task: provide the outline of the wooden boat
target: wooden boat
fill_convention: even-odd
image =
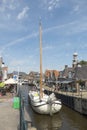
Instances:
[[[56,98],[54,93],[53,93],[49,95],[45,94],[43,90],[42,83],[42,30],[41,21],[40,23],[40,90],[37,89],[29,91],[29,99],[32,107],[34,111],[40,114],[48,114],[53,115],[55,113],[59,112],[61,110],[62,104],[60,100]]]

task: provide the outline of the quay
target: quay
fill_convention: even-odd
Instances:
[[[80,113],[80,114],[87,115],[87,91],[82,91],[78,93],[72,92],[57,91],[57,90],[54,91],[53,89],[46,86],[44,86],[44,89],[48,91],[49,92],[54,92],[57,98],[61,99],[62,103],[72,109]]]
[[[3,130],[38,130],[32,125],[32,121],[28,111],[27,112],[26,107],[24,97],[21,91],[20,90],[20,94],[19,97],[15,96],[12,96],[12,94],[6,94],[6,96],[1,96],[0,99],[0,129]],[[19,98],[20,99],[19,106],[16,104],[17,106],[14,107],[14,100],[12,99],[17,98]]]
[[[18,109],[14,109],[12,105],[13,105],[12,102],[13,102],[13,98],[10,96],[11,97],[4,96],[6,97],[0,97],[0,129],[3,130],[18,130],[19,124],[19,110]]]

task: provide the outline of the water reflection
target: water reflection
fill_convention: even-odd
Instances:
[[[52,115],[54,116],[41,115],[37,114],[39,115],[35,114],[34,116],[35,126],[36,126],[38,130],[59,130],[60,126],[61,128],[62,123],[59,112],[58,114]]]
[[[37,129],[38,130],[86,130],[87,126],[87,117],[85,117],[74,111],[65,106],[63,106],[60,112],[52,116],[42,115],[36,113],[32,111],[34,113],[32,113],[34,124]]]
[[[60,113],[62,121],[62,126],[60,130],[66,130],[64,129],[71,130],[86,130],[87,126],[87,118],[85,116],[81,115],[80,114],[65,106],[63,106],[61,113]]]

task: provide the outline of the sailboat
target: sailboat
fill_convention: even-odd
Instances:
[[[60,100],[56,98],[54,93],[53,93],[49,95],[45,94],[43,89],[42,82],[42,28],[41,21],[39,26],[40,40],[40,90],[36,89],[30,90],[29,93],[29,97],[30,103],[34,111],[40,114],[46,114],[53,115],[55,113],[59,112],[61,110],[62,106],[61,100]]]

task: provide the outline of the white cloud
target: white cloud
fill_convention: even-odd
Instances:
[[[49,11],[53,9],[58,7],[59,5],[59,0],[52,0],[48,2],[48,9]]]
[[[1,15],[0,19],[0,23],[7,23],[9,21],[10,24],[10,21],[9,20],[13,20],[14,19],[15,21],[15,16],[17,12],[17,10],[19,10],[20,5],[18,1],[16,0],[1,0],[0,3],[0,17]],[[6,26],[6,25],[5,24],[5,26]]]
[[[0,3],[1,4],[0,7],[0,12],[3,12],[9,10],[14,10],[16,8],[17,4],[16,5],[14,0],[7,0],[9,1],[5,0],[1,0],[3,1]]]
[[[1,19],[2,21],[6,21],[10,19],[10,17],[12,21],[14,19],[15,22],[16,19],[15,18],[18,18],[19,20],[25,17],[26,15],[27,17],[27,11],[29,10],[28,6],[25,6],[24,8],[24,3],[22,0],[20,4],[20,1],[16,0],[3,0],[1,1],[0,2],[0,11]],[[21,9],[23,11],[20,12]],[[18,13],[19,12],[19,15]]]
[[[45,34],[47,32],[52,32],[52,31],[60,29],[60,35],[62,32],[62,36],[63,34],[66,35],[70,35],[77,34],[87,31],[87,19],[85,16],[85,18],[78,20],[80,19],[73,21],[72,21],[68,23],[63,24],[55,26],[53,26],[44,30]],[[59,31],[58,30],[58,32],[59,32]]]
[[[72,22],[59,25],[50,27],[44,30],[44,32],[48,32],[59,29],[66,28],[68,25],[68,27],[71,26],[75,25],[77,22],[76,21],[72,21]]]
[[[29,7],[25,6],[27,7],[24,7],[22,11],[18,14],[17,19],[20,20],[24,18],[27,14],[27,12],[29,9]]]
[[[87,25],[86,21],[87,19],[80,21],[73,21],[69,23],[64,24],[56,26],[53,26],[49,28],[45,29],[44,29],[43,33],[46,33],[51,32],[55,30],[59,30],[60,28],[61,32],[59,33],[63,32],[65,36],[65,32],[66,30],[66,35],[74,34],[86,31],[87,29]],[[8,43],[4,46],[3,47],[2,51],[3,50],[4,50],[8,47],[18,44],[19,44],[23,41],[27,39],[30,39],[38,36],[40,34],[38,32],[34,32],[36,33],[32,33],[30,36],[30,34],[23,37],[17,39]],[[44,47],[44,50],[51,49],[54,47],[52,46],[48,46]],[[68,43],[67,46],[70,46],[70,43]],[[66,29],[67,27],[67,31]]]
[[[42,3],[44,8],[49,10],[50,11],[60,6],[59,5],[60,0],[46,0],[42,1]]]
[[[15,40],[6,44],[2,47],[1,48],[0,54],[4,54],[3,53],[5,50],[6,49],[9,47],[13,46],[14,45],[19,44],[23,41],[27,39],[30,39],[38,36],[38,32],[34,33],[33,33],[30,35],[25,36]]]
[[[87,5],[86,7],[87,3],[87,0],[71,0],[70,2],[72,3],[70,3],[72,7],[71,8],[73,9],[71,13],[77,13],[81,14],[82,13],[86,13],[87,11]]]

